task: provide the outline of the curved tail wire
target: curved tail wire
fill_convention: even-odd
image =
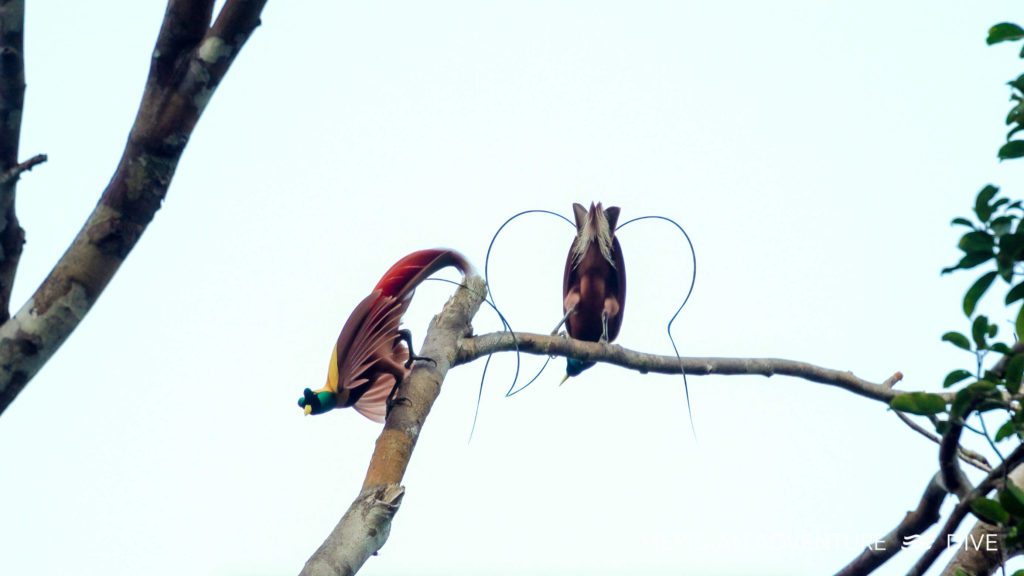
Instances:
[[[679,363],[684,382],[684,388],[689,418],[693,435],[696,439],[696,433],[694,424],[686,374],[675,342],[672,333],[672,326],[691,296],[695,286],[697,267],[695,250],[691,239],[685,230],[678,223],[671,219],[660,215],[649,215],[631,219],[616,227],[616,232],[632,222],[648,219],[657,219],[667,221],[676,227],[683,235],[691,251],[692,263],[692,273],[690,286],[683,301],[669,320],[666,330],[675,355]]]
[[[498,236],[504,228],[514,220],[524,215],[534,213],[542,213],[558,217],[563,220],[575,229],[577,225],[564,216],[552,211],[540,209],[532,209],[517,213],[506,220],[497,230],[494,234],[489,244],[485,258],[484,275],[485,283],[491,298],[492,305],[497,311],[495,294],[489,280],[489,261],[494,244]],[[525,385],[517,390],[515,389],[518,379],[521,359],[517,341],[515,341],[514,331],[509,327],[509,331],[513,334],[516,350],[516,377],[506,393],[506,397],[510,397],[522,391],[536,380],[539,375],[539,373]],[[486,367],[484,373],[486,376]]]

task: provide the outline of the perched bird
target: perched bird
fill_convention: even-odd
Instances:
[[[298,403],[307,415],[324,413],[336,408],[353,407],[359,413],[376,422],[383,422],[398,386],[408,374],[414,360],[434,360],[416,356],[413,352],[410,331],[399,329],[400,321],[411,301],[415,288],[434,272],[451,265],[466,275],[473,269],[464,256],[454,250],[430,249],[415,252],[402,258],[385,273],[369,295],[356,306],[343,327],[332,352],[325,387],[315,391],[306,388]]]
[[[626,279],[622,250],[614,234],[620,211],[619,207],[602,208],[601,203],[592,204],[588,210],[576,202],[573,206],[577,232],[568,254],[563,277],[563,318],[554,332],[564,323],[570,337],[582,340],[598,342],[610,342],[616,338],[621,326],[625,301]],[[595,364],[568,357],[565,380],[580,373]]]

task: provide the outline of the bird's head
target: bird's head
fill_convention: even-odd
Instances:
[[[313,415],[325,413],[337,407],[337,396],[332,392],[326,390],[315,393],[310,389],[306,388],[303,393],[303,397],[298,400],[298,406],[303,409],[306,415]]]
[[[595,362],[586,362],[578,360],[574,358],[567,358],[566,370],[566,374],[562,381],[563,384],[568,378],[577,376],[590,367],[594,366]]]

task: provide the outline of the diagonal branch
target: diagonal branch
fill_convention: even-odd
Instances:
[[[442,383],[449,369],[455,365],[459,340],[471,331],[471,321],[481,305],[485,292],[483,280],[476,275],[466,280],[467,287],[460,287],[429,327],[420,353],[436,361],[436,366],[419,361],[399,389],[398,398],[377,441],[360,494],[329,536],[306,563],[300,576],[347,576],[355,573],[371,555],[375,555],[385,542],[404,490],[400,485],[425,420],[440,391]]]
[[[1018,549],[1003,550],[1005,543],[1002,538],[1005,532],[998,527],[979,520],[975,524],[965,542],[972,545],[958,546],[954,556],[943,570],[942,576],[956,576],[958,569],[975,576],[988,575],[994,573],[1003,563],[1005,559],[1019,553]],[[1024,466],[1017,466],[1008,474],[1008,479],[1019,485],[1024,484]],[[986,544],[995,538],[999,543],[998,549],[993,549]]]
[[[488,334],[462,339],[456,365],[467,363],[496,352],[515,350],[517,341],[519,351],[532,354],[574,357],[582,361],[605,362],[645,373],[650,372],[669,374],[679,374],[682,366],[688,376],[719,375],[759,375],[763,376],[786,375],[837,387],[874,400],[889,403],[898,393],[888,383],[873,383],[855,376],[852,372],[830,369],[799,361],[770,358],[754,358],[690,357],[679,360],[674,356],[663,356],[633,351],[614,344],[603,344],[541,334],[515,333],[515,341],[511,333]],[[953,394],[945,393],[943,397],[950,403],[953,398]]]
[[[937,473],[931,479],[924,492],[916,509],[907,513],[903,520],[891,531],[877,542],[864,549],[860,555],[836,573],[836,576],[864,576],[871,573],[903,549],[904,545],[908,543],[904,538],[921,534],[940,519],[939,511],[947,493],[941,481],[941,475]]]
[[[1020,444],[971,491],[961,498],[937,536],[930,546],[907,573],[907,576],[923,576],[943,551],[947,549],[950,538],[970,511],[970,502],[974,500],[985,496],[1002,481],[1008,470],[1012,470],[1024,460],[1024,444]]]
[[[13,318],[0,326],[0,409],[1,413],[63,343],[87,313],[135,245],[163,201],[183,151],[202,112],[233,61],[257,25],[266,0],[228,0],[217,23],[234,32],[230,38],[220,38],[208,30],[212,0],[170,0],[165,14],[139,110],[118,166],[93,213],[46,279]]]

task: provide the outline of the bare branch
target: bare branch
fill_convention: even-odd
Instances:
[[[1017,554],[1020,550],[1005,550],[1001,532],[998,527],[979,520],[975,524],[965,542],[970,543],[985,543],[981,545],[958,546],[954,556],[943,570],[942,576],[955,576],[958,569],[975,576],[980,576],[992,574],[1002,565],[1005,559]],[[1008,478],[1018,485],[1024,483],[1024,466],[1018,466],[1009,473]],[[992,550],[987,544],[990,538],[998,538],[999,545],[998,550]]]
[[[207,30],[212,0],[170,0],[163,22],[142,101],[119,165],[95,209],[61,259],[26,304],[0,328],[0,413],[4,410],[79,324],[135,245],[163,201],[183,151],[195,125],[220,81],[255,27],[266,0],[229,1],[225,7],[247,16],[236,21],[231,38],[213,38]],[[0,273],[0,296],[4,278]],[[0,19],[5,5],[0,1]],[[6,71],[0,65],[0,77]],[[5,133],[0,133],[1,144]]]
[[[662,356],[629,350],[618,345],[589,342],[555,336],[526,333],[515,333],[519,351],[532,354],[574,357],[582,361],[605,362],[645,373],[679,374],[684,367],[687,376],[720,375],[759,375],[763,376],[786,375],[837,387],[871,399],[887,403],[898,394],[888,383],[873,383],[857,377],[852,372],[830,369],[799,361],[770,358],[736,358],[694,357],[678,359],[674,356]],[[505,332],[488,334],[461,339],[456,365],[464,364],[496,352],[516,350],[512,334]],[[945,393],[943,397],[950,403],[953,398],[953,394]],[[897,379],[895,374],[890,380]]]
[[[846,566],[836,573],[836,576],[863,576],[871,573],[903,549],[905,537],[921,534],[940,519],[939,511],[947,492],[941,482],[940,474],[936,473],[931,479],[924,492],[916,509],[907,513],[902,521],[891,531],[871,546],[865,548],[863,552]]]
[[[18,153],[25,87],[23,43],[24,21],[24,0],[0,0],[0,173],[5,173],[18,165]],[[15,194],[17,178],[0,184],[0,322],[6,322],[10,316],[10,297],[25,239],[25,234],[18,221],[15,209]]]
[[[17,180],[25,172],[29,171],[37,165],[46,162],[48,158],[45,154],[38,154],[16,165],[0,174],[0,187],[10,184]]]
[[[400,499],[374,498],[390,502],[391,508],[385,513],[368,516],[364,511],[373,506],[369,495],[399,488],[419,435],[448,371],[456,362],[459,340],[471,332],[471,320],[481,305],[485,292],[483,280],[475,275],[466,280],[467,287],[460,287],[430,324],[420,354],[436,360],[436,365],[418,362],[398,391],[398,400],[388,416],[371,459],[361,493],[331,534],[308,561],[300,576],[337,576],[354,574],[369,557],[377,552],[385,542]]]
[[[1004,477],[1009,469],[1013,469],[1024,460],[1024,444],[1020,444],[978,484],[976,488],[964,496],[953,510],[940,532],[927,550],[908,572],[906,576],[923,576],[945,549],[946,551],[949,539],[969,512],[971,501],[986,496]]]
[[[330,576],[355,574],[365,561],[384,545],[389,535],[391,522],[399,507],[405,490],[395,484],[386,486],[363,489],[359,495],[328,537],[307,562],[300,574],[307,576]]]

